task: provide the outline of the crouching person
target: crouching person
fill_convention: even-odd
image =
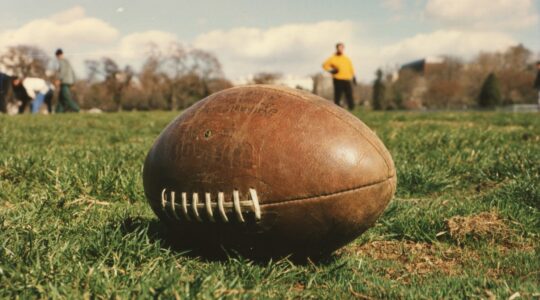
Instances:
[[[19,91],[16,94],[22,95],[19,97],[23,101],[23,105],[21,107],[20,113],[23,112],[27,102],[26,100],[31,100],[31,110],[33,114],[38,113],[41,107],[45,103],[47,106],[48,113],[52,113],[52,100],[54,93],[54,86],[43,79],[39,78],[29,77],[22,79],[14,77],[12,81],[13,86],[15,91]]]

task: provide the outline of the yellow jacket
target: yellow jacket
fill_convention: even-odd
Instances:
[[[336,74],[332,74],[334,79],[347,80],[352,80],[354,76],[354,69],[351,60],[346,56],[344,54],[340,55],[334,54],[326,60],[323,64],[323,69],[327,71],[334,69],[338,71]]]

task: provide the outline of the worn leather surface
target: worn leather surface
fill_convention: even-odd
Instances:
[[[391,156],[376,135],[356,117],[326,100],[312,94],[282,87],[256,85],[232,88],[212,95],[194,105],[178,117],[161,133],[148,154],[144,167],[143,177],[145,193],[151,206],[158,216],[178,232],[178,238],[196,246],[233,248],[248,256],[280,256],[290,254],[314,256],[330,252],[354,239],[372,225],[393,196],[396,186],[396,174]],[[202,222],[175,217],[162,208],[162,189],[179,193],[198,193],[201,197],[209,192],[214,198],[220,192],[224,193],[226,202],[232,201],[232,190],[239,190],[241,200],[247,200],[249,188],[257,190],[261,211],[261,219],[256,221],[252,212],[247,207],[244,213],[246,223],[236,221],[234,212],[230,212],[230,222],[212,221],[201,211]]]

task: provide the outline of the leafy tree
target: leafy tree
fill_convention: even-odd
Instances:
[[[494,73],[490,73],[483,83],[480,94],[478,98],[478,103],[480,107],[493,107],[501,104],[501,94],[499,84],[497,79]]]
[[[382,110],[383,108],[383,103],[385,96],[385,86],[383,80],[383,73],[381,69],[376,70],[376,80],[374,81],[373,90],[372,100],[374,110]]]

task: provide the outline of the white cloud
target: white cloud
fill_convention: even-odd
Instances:
[[[166,49],[173,43],[178,41],[176,35],[172,33],[154,30],[149,30],[151,31],[137,32],[125,36],[119,41],[118,46],[115,51],[118,57],[125,60],[140,60],[144,58],[152,47],[156,47],[159,49]]]
[[[86,14],[84,8],[80,6],[76,6],[71,8],[64,11],[59,12],[50,16],[48,19],[57,23],[62,24],[68,24],[82,18],[86,18]]]
[[[396,10],[400,10],[403,6],[403,1],[401,0],[383,0],[382,2],[382,6],[385,8],[396,11]]]
[[[223,64],[226,72],[229,76],[236,77],[260,71],[276,71],[304,76],[320,69],[320,65],[325,58],[333,52],[333,48],[336,42],[343,41],[347,46],[352,44],[359,25],[350,21],[324,21],[315,23],[289,24],[266,29],[241,27],[225,31],[221,30],[213,31],[199,35],[194,41],[194,46],[214,53],[219,57]]]
[[[51,57],[56,48],[60,47],[64,49],[67,57],[71,60],[79,76],[82,77],[85,71],[84,61],[90,59],[100,59],[105,56],[113,58],[121,64],[130,64],[137,67],[143,60],[151,44],[163,49],[178,39],[175,34],[156,30],[137,32],[121,36],[118,30],[103,20],[87,16],[83,7],[77,6],[72,8],[41,19],[36,19],[14,29],[0,30],[0,52],[4,47],[23,44],[35,45],[45,50]]]
[[[399,42],[382,47],[380,53],[382,57],[378,58],[382,61],[392,61],[400,64],[412,60],[428,56],[441,55],[451,55],[469,58],[483,50],[492,51],[501,50],[518,43],[508,35],[498,32],[472,32],[456,30],[440,30],[426,34],[418,34],[410,38],[405,39]]]
[[[232,81],[261,71],[282,73],[288,82],[306,81],[306,76],[320,71],[323,60],[333,53],[335,42],[342,41],[346,44],[346,54],[350,56],[360,79],[370,81],[376,68],[401,64],[421,57],[444,54],[470,57],[482,50],[491,51],[502,49],[517,43],[510,35],[500,32],[495,28],[470,30],[457,27],[419,34],[389,43],[383,44],[359,23],[347,20],[343,21],[324,21],[309,23],[286,24],[269,28],[241,27],[224,30],[216,30],[200,34],[192,42],[192,46],[215,53],[223,65],[225,73]],[[175,33],[155,30],[128,33],[121,35],[117,29],[101,19],[87,16],[84,8],[78,6],[51,16],[31,21],[18,28],[0,30],[0,50],[9,45],[32,44],[43,48],[51,53],[58,47],[64,48],[66,55],[73,63],[80,77],[84,76],[84,59],[99,59],[104,56],[113,57],[120,65],[129,64],[135,68],[139,68],[149,50],[150,43],[164,52],[168,51],[171,44],[180,41]],[[429,0],[425,10],[428,17],[451,23],[465,18],[477,22],[488,18],[484,12],[470,12],[468,16],[464,13],[463,0],[445,1]],[[514,8],[512,15],[524,16],[523,20],[535,15],[526,9]],[[496,5],[504,0],[498,0],[482,7],[497,6],[489,11],[496,16],[500,16],[501,6]],[[402,1],[388,0],[385,5],[397,9],[402,5]],[[531,9],[532,5],[528,0],[514,0]],[[476,4],[468,2],[470,9],[474,10]],[[200,19],[200,23],[204,25],[205,19]],[[477,0],[482,3],[487,0]]]
[[[482,51],[492,51],[501,50],[518,43],[509,35],[501,32],[489,31],[468,31],[456,29],[442,30],[419,34],[394,42],[383,45],[375,43],[358,30],[359,24],[349,21],[327,21],[310,24],[291,24],[267,29],[253,28],[237,28],[226,31],[215,31],[200,35],[195,41],[195,46],[214,52],[223,63],[226,72],[232,79],[263,71],[275,71],[298,76],[303,76],[321,71],[320,65],[323,60],[332,53],[334,43],[342,39],[346,44],[346,53],[351,57],[359,79],[370,80],[378,67],[393,67],[421,57],[440,55],[453,55],[468,59]]]
[[[69,48],[81,50],[83,45],[86,47],[93,46],[106,45],[114,41],[119,35],[118,30],[102,20],[86,16],[84,9],[80,7],[73,8],[45,18],[37,19],[25,24],[20,28],[4,30],[0,31],[0,46],[6,46],[22,44],[28,44],[37,45],[50,51],[58,47]]]
[[[539,17],[538,10],[532,0],[454,0],[450,1],[444,0],[429,0],[426,5],[425,10],[425,14],[428,18],[440,21],[445,24],[464,28],[487,29],[518,29],[531,28],[538,24]]]

